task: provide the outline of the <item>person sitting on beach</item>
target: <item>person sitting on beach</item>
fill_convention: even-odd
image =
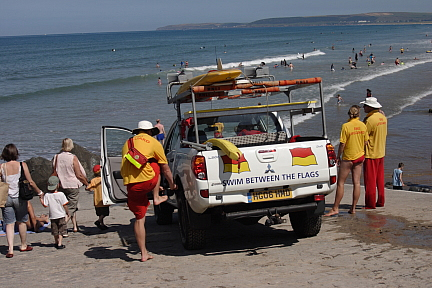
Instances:
[[[349,213],[354,214],[357,203],[360,197],[360,181],[365,151],[365,146],[369,138],[365,124],[359,120],[360,114],[360,107],[357,105],[352,105],[348,112],[349,118],[348,122],[342,125],[340,136],[340,142],[338,150],[336,163],[339,167],[335,200],[333,207],[325,216],[337,215],[339,212],[339,206],[344,194],[344,188],[345,182],[350,172],[352,173],[353,193],[352,205]]]
[[[68,207],[67,208],[68,201],[64,193],[57,191],[60,185],[59,177],[55,176],[51,176],[48,180],[48,192],[40,197],[41,204],[45,207],[49,207],[49,217],[51,221],[51,230],[54,237],[56,249],[63,249],[66,247],[62,243],[63,235],[66,230],[66,218],[69,214]]]
[[[41,231],[41,227],[44,227],[45,225],[50,223],[50,221],[48,215],[44,214],[37,216],[35,215],[33,207],[30,201],[27,202],[27,207],[29,218],[27,222],[26,221],[27,229],[28,231],[32,231],[37,233]]]
[[[99,218],[94,223],[99,229],[104,230],[109,229],[104,223],[104,218],[109,216],[109,205],[104,205],[102,201],[102,192],[101,179],[100,172],[101,174],[101,169],[100,165],[96,165],[93,167],[94,177],[90,182],[86,189],[87,190],[93,191],[94,195],[93,196],[94,203],[96,214]]]

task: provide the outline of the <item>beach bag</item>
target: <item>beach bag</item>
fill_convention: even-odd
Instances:
[[[5,182],[1,182],[0,180],[0,207],[5,207],[5,203],[7,202],[9,188],[9,184]],[[7,178],[7,174],[5,172],[5,179]]]
[[[132,164],[138,169],[141,169],[148,161],[148,159],[140,152],[134,147],[133,138],[134,137],[132,137],[128,139],[128,149],[129,149],[128,153],[126,153],[124,157]]]
[[[57,154],[54,158],[54,166],[52,174],[49,176],[54,176],[58,177],[58,174],[56,170],[57,166],[57,156],[58,156]]]
[[[33,197],[33,190],[31,189],[29,181],[27,180],[25,176],[24,171],[22,164],[22,162],[20,162],[21,170],[21,175],[19,179],[19,198],[22,200],[31,200]]]
[[[9,184],[4,182],[0,182],[0,208],[6,207],[5,206],[5,205],[7,201],[9,188]]]

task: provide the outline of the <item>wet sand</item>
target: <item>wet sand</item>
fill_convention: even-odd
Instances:
[[[346,185],[346,192],[338,217],[324,217],[321,232],[314,238],[297,239],[289,222],[269,227],[264,226],[264,217],[257,225],[245,226],[233,221],[218,225],[208,233],[208,248],[196,251],[185,251],[181,245],[176,212],[173,225],[157,226],[152,209],[147,213],[147,247],[155,258],[144,263],[139,262],[139,255],[133,232],[133,214],[122,205],[112,206],[106,224],[111,228],[102,232],[92,223],[96,220],[91,193],[81,192],[78,219],[81,232],[72,234],[64,242],[66,249],[56,250],[53,246],[53,238],[48,230],[37,234],[28,234],[28,241],[35,249],[30,252],[18,252],[19,236],[15,236],[15,257],[6,260],[6,237],[0,237],[1,266],[4,277],[1,287],[17,287],[24,286],[42,287],[58,285],[69,287],[85,286],[90,287],[165,287],[285,287],[293,285],[301,287],[430,287],[432,280],[432,194],[390,190],[386,191],[386,207],[369,210],[360,210],[354,215],[348,214],[352,186]],[[33,202],[37,214],[48,212],[34,198]],[[327,210],[329,210],[334,199],[334,193],[327,197]],[[363,206],[364,196],[362,192],[359,208]]]

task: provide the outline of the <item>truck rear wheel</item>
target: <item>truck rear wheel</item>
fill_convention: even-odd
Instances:
[[[295,212],[289,213],[290,222],[294,231],[299,238],[303,238],[315,236],[320,232],[322,221],[322,215],[309,215],[305,210],[300,212]]]
[[[174,207],[169,204],[165,202],[164,202],[159,205],[154,205],[154,210],[156,218],[156,223],[159,225],[167,225],[172,224],[172,216],[174,209]]]
[[[177,198],[178,204],[179,224],[182,242],[185,249],[189,250],[193,250],[202,249],[205,245],[205,230],[201,229],[192,229],[190,223],[189,213],[194,213],[190,208],[188,204],[182,191],[180,190]]]

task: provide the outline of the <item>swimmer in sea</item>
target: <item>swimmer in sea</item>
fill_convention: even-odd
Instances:
[[[341,94],[338,94],[334,97],[337,98],[337,105],[341,105],[342,101],[343,103],[343,98],[339,95]]]
[[[335,71],[334,64],[332,62],[331,67],[331,71]]]
[[[162,85],[162,81],[159,76],[158,81],[158,85],[161,86]]]

